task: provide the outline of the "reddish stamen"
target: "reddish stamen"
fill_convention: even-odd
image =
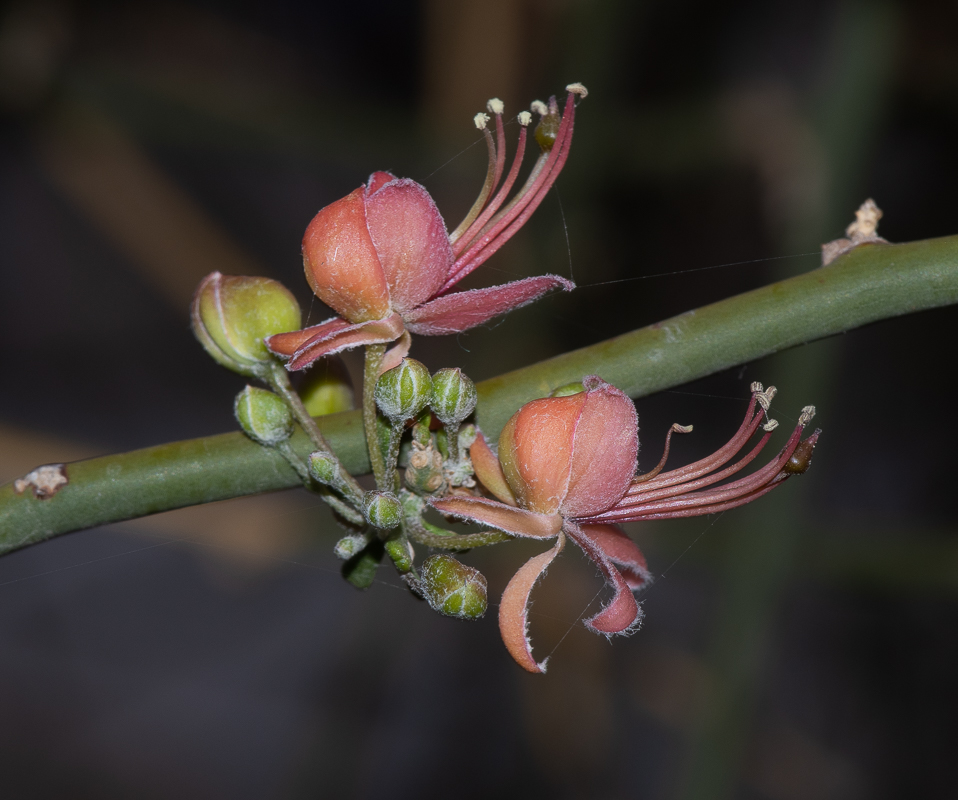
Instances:
[[[637,476],[633,481],[632,485],[651,480],[661,472],[665,465],[669,456],[671,439],[673,432],[687,433],[692,431],[692,426],[683,426],[676,423],[672,425],[667,434],[663,454],[660,461],[654,469],[647,473]]]

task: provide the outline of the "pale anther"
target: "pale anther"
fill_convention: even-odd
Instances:
[[[531,123],[532,119],[532,114],[528,111],[523,111],[518,114],[518,121],[521,126],[526,127]]]
[[[761,427],[767,432],[774,431],[779,425],[778,421],[774,419],[769,419],[767,423],[766,423]]]
[[[807,406],[803,408],[799,418],[799,424],[803,426],[807,425],[815,415],[816,411],[815,406]]]
[[[672,425],[672,431],[679,433],[689,433],[693,431],[693,425],[688,425],[686,426],[676,423]]]
[[[489,112],[496,115],[501,115],[504,110],[504,103],[498,98],[492,98],[487,102],[486,106]]]
[[[534,100],[530,106],[530,110],[534,113],[538,114],[541,116],[546,116],[548,113],[548,106],[543,102],[539,100]]]
[[[489,120],[489,116],[482,111],[474,116],[474,122],[478,130],[484,130]]]
[[[577,95],[584,99],[588,96],[588,92],[586,88],[583,84],[576,82],[566,86],[566,91]]]
[[[753,393],[762,392],[764,388],[762,382],[752,382],[749,390]]]

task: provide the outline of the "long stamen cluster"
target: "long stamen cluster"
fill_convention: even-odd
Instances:
[[[561,115],[555,97],[550,98],[548,105],[536,100],[531,107],[541,118],[536,130],[536,138],[542,150],[525,183],[510,201],[503,205],[517,178],[524,156],[531,114],[524,111],[517,116],[521,127],[515,158],[500,188],[499,183],[505,170],[506,152],[502,101],[491,99],[486,108],[495,117],[496,133],[494,138],[488,128],[489,116],[484,113],[476,115],[475,122],[486,138],[489,160],[486,178],[479,196],[461,224],[450,235],[455,260],[440,293],[445,292],[491,256],[517,232],[539,205],[563,168],[569,153],[573,129],[576,96],[587,97],[587,90],[580,84],[569,84],[565,107]]]
[[[807,406],[802,410],[797,424],[785,446],[771,462],[747,476],[712,489],[703,490],[737,473],[754,460],[764,447],[778,423],[773,419],[761,425],[776,390],[773,386],[763,391],[761,383],[752,384],[752,396],[746,417],[738,431],[727,444],[710,456],[687,466],[662,473],[672,431],[688,432],[680,426],[673,426],[666,441],[665,455],[656,470],[635,479],[623,497],[611,508],[601,513],[579,521],[589,523],[613,523],[640,520],[688,517],[720,512],[748,503],[772,490],[793,474],[799,474],[807,468],[820,432],[816,431],[805,439],[801,439],[802,432],[815,414],[814,406]],[[729,466],[725,466],[741,451],[761,426],[765,432],[750,451]]]

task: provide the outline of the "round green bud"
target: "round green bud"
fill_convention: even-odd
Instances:
[[[381,529],[389,529],[399,526],[403,517],[403,508],[399,499],[392,493],[377,490],[367,492],[364,498],[364,515],[368,523],[374,527]]]
[[[328,485],[333,485],[337,482],[339,475],[339,470],[338,465],[334,457],[321,451],[315,451],[308,457],[308,466],[311,476],[320,483]]]
[[[421,590],[425,599],[434,610],[444,615],[464,619],[476,619],[482,616],[487,608],[487,580],[478,570],[463,564],[448,554],[438,554],[429,557],[423,563],[421,569]]]
[[[437,371],[432,377],[432,390],[429,404],[435,415],[444,425],[457,426],[474,411],[477,401],[477,393],[474,383],[458,368],[448,368]]]
[[[309,415],[316,417],[354,409],[354,393],[351,379],[344,363],[339,356],[333,355],[322,358],[312,365],[305,379],[297,390]]]
[[[194,296],[191,308],[191,320],[194,333],[208,353],[223,366],[245,375],[256,375],[263,364],[268,363],[272,358],[263,341],[265,337],[298,329],[301,325],[301,313],[297,301],[287,289],[275,280],[259,277],[227,276],[215,271],[202,280]]]
[[[569,396],[581,393],[585,391],[583,384],[580,382],[572,382],[556,388],[549,396],[555,398]]]
[[[235,416],[243,430],[251,439],[262,445],[273,446],[290,438],[293,432],[293,417],[285,402],[272,392],[247,385],[237,396],[234,405]]]
[[[377,382],[374,395],[377,405],[382,413],[392,422],[402,422],[417,416],[429,402],[432,385],[428,369],[420,362],[406,357],[397,367],[383,373]]]

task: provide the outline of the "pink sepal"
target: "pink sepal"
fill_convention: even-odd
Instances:
[[[404,331],[395,344],[385,354],[380,369],[380,374],[397,367],[408,354],[411,348],[412,339],[409,331]]]
[[[575,288],[575,284],[559,276],[546,275],[521,280],[498,286],[449,294],[428,302],[404,315],[409,329],[414,333],[426,335],[441,335],[461,332],[481,324],[499,315],[531,303],[551,289],[561,288],[568,292]]]
[[[587,627],[597,633],[605,635],[629,635],[641,626],[642,612],[632,593],[632,588],[613,563],[611,559],[594,538],[572,523],[567,522],[564,530],[568,535],[599,568],[606,580],[607,584],[613,588],[614,596],[602,609],[599,613],[583,622]]]
[[[531,673],[545,673],[548,658],[538,663],[532,655],[531,643],[528,636],[528,616],[529,598],[533,587],[565,545],[565,536],[560,532],[555,545],[547,551],[532,558],[523,565],[508,583],[502,596],[499,611],[499,624],[501,636],[508,651],[519,665]]]
[[[562,527],[562,518],[558,515],[542,514],[506,505],[500,502],[478,498],[450,497],[445,499],[430,500],[430,504],[441,513],[470,520],[516,536],[528,538],[551,538],[557,535]]]
[[[483,486],[499,500],[508,505],[513,506],[517,505],[516,499],[507,482],[498,458],[490,447],[482,433],[478,432],[476,439],[470,448],[470,456],[476,476]]]
[[[385,318],[351,325],[337,318],[305,330],[286,334],[278,334],[266,340],[267,347],[273,352],[290,358],[286,368],[294,371],[305,368],[321,357],[347,349],[363,345],[380,344],[394,341],[404,333],[403,321],[398,314],[394,313]],[[292,344],[298,345],[291,355],[287,351]],[[312,336],[304,337],[307,332],[312,332]]]
[[[604,524],[579,524],[578,528],[582,535],[589,538],[619,570],[633,591],[648,585],[652,580],[645,557],[631,538],[616,525]]]

